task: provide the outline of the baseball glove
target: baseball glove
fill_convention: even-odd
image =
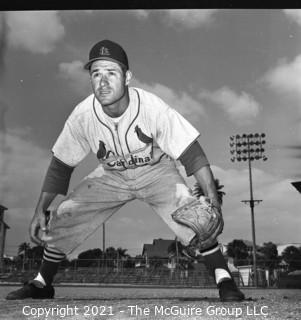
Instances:
[[[196,237],[194,237],[190,244],[191,245],[200,251],[204,250],[213,245],[216,241],[217,236],[222,233],[223,228],[224,224],[221,211],[217,208],[213,206],[209,198],[202,196],[200,198],[193,201],[181,207],[175,211],[172,215],[173,220],[180,224],[184,225],[192,229],[196,233]]]

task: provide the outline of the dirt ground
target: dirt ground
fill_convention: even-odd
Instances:
[[[239,303],[221,303],[218,298],[218,293],[216,289],[181,288],[140,288],[118,287],[65,287],[61,286],[56,288],[56,297],[52,300],[37,300],[9,301],[5,300],[6,294],[18,287],[6,286],[0,286],[0,319],[7,320],[30,319],[47,319],[51,320],[68,319],[80,320],[113,319],[169,320],[178,319],[208,319],[213,320],[220,319],[224,320],[231,319],[266,319],[270,320],[301,319],[301,290],[271,289],[242,289],[246,296],[246,301]]]

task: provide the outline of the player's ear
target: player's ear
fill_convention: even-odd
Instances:
[[[125,74],[125,85],[129,85],[130,82],[132,78],[132,72],[129,70],[127,70]]]

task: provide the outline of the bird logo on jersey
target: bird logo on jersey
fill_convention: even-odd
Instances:
[[[153,156],[153,138],[146,135],[141,129],[138,125],[135,128],[135,132],[139,140],[145,144],[145,146],[139,149],[122,156],[116,156],[114,152],[110,150],[108,151],[105,144],[102,140],[99,140],[99,146],[96,155],[99,161],[102,162],[112,169],[126,169],[130,167],[134,167],[146,165],[151,164]],[[150,153],[145,154],[145,150],[149,149]]]
[[[105,143],[103,141],[99,140],[99,148],[96,155],[99,160],[104,160],[109,158],[109,157],[111,153],[114,157],[116,155],[111,151],[109,149],[108,153],[105,146]]]
[[[153,139],[144,134],[138,125],[136,125],[135,130],[135,131],[137,135],[139,140],[146,144],[149,144],[153,142]]]
[[[96,156],[97,154],[97,157],[100,161],[100,159],[104,159],[106,156],[106,152],[105,143],[103,141],[99,140],[99,146]]]

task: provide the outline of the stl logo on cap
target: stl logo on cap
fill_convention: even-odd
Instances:
[[[99,52],[101,56],[110,56],[110,53],[109,49],[105,47],[101,47]]]

